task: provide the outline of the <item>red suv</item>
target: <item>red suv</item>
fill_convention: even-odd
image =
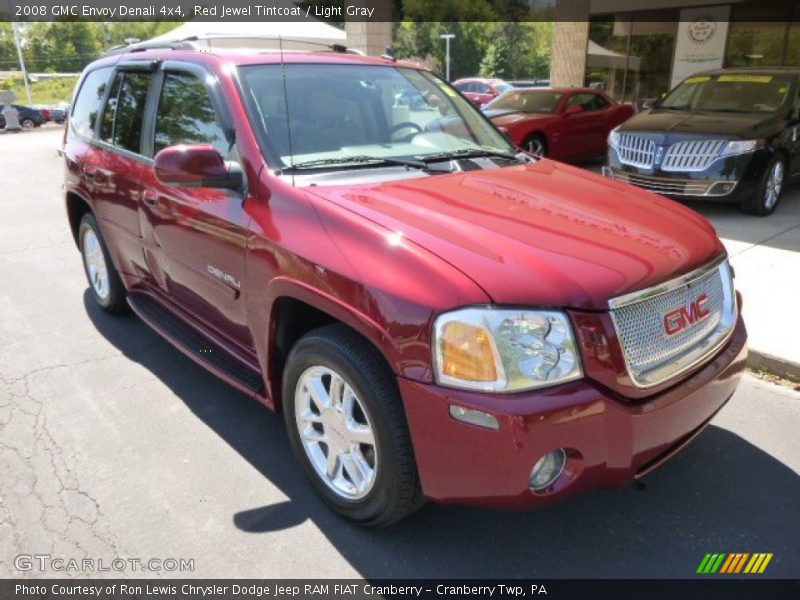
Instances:
[[[363,524],[383,525],[397,521],[428,500],[500,507],[536,507],[591,488],[618,486],[653,469],[686,445],[732,396],[745,363],[746,335],[725,251],[711,226],[693,211],[645,191],[570,166],[518,152],[484,116],[442,79],[414,65],[341,53],[247,53],[190,48],[148,49],[103,58],[88,67],[78,84],[64,144],[67,213],[95,301],[110,313],[130,308],[161,335],[202,366],[284,416],[293,452],[314,487],[335,510]]]

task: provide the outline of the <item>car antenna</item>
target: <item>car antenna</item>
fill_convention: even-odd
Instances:
[[[282,79],[284,94],[284,101],[287,124],[287,131],[290,161],[289,169],[293,166],[294,160],[294,155],[292,141],[291,122],[288,99],[288,91],[286,77],[286,72],[282,39],[281,35],[278,36],[282,75]]]

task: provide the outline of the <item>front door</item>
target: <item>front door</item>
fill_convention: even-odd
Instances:
[[[151,166],[142,174],[142,225],[145,255],[156,284],[176,304],[224,339],[246,349],[252,348],[252,340],[246,321],[242,292],[245,281],[245,252],[248,218],[243,209],[243,194],[234,191],[206,188],[177,188],[164,185],[157,180]],[[199,73],[196,66],[184,68],[167,64],[161,72],[155,116],[152,128],[152,155],[164,148],[178,144],[209,143],[216,147],[226,160],[235,160],[237,156],[235,145],[230,143],[222,125],[218,101],[214,100],[206,81],[211,75]]]
[[[564,121],[561,125],[561,147],[562,151],[560,155],[571,160],[579,160],[602,155],[605,151],[606,119],[602,109],[598,110],[601,100],[604,107],[608,108],[608,103],[595,93],[579,93],[573,95],[565,102],[561,117]],[[581,112],[569,114],[562,114],[573,106],[581,106]]]

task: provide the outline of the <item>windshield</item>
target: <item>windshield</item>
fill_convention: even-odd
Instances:
[[[241,80],[252,120],[259,132],[268,162],[274,169],[297,168],[335,168],[339,160],[342,166],[366,166],[369,158],[408,162],[455,152],[478,151],[513,153],[518,151],[473,106],[454,91],[447,83],[425,71],[389,66],[312,64],[287,64],[283,65],[258,65],[241,67]]]
[[[483,107],[489,109],[514,110],[531,113],[555,113],[563,95],[562,93],[546,91],[513,91],[501,95]]]
[[[790,91],[791,83],[789,77],[765,74],[724,74],[713,76],[696,76],[688,78],[659,103],[659,108],[696,111],[766,113],[776,112],[784,103]]]
[[[510,90],[514,89],[512,85],[505,83],[498,83],[494,85],[495,89],[502,93],[506,92]]]

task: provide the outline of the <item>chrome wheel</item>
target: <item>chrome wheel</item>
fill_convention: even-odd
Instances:
[[[528,140],[525,144],[525,150],[529,153],[535,156],[540,157],[544,156],[545,152],[544,142],[539,137],[533,137]]]
[[[781,192],[784,176],[784,166],[782,161],[778,160],[774,164],[771,171],[768,176],[766,183],[764,197],[764,205],[769,211],[773,208],[777,202]]]
[[[338,496],[347,500],[358,500],[365,497],[374,487],[378,465],[377,446],[371,423],[364,406],[354,391],[341,375],[327,367],[313,366],[305,370],[299,378],[295,390],[295,420],[301,443],[317,475]]]
[[[35,127],[35,123],[30,119],[23,119],[21,123],[21,127],[24,129],[32,129]]]
[[[83,254],[86,271],[91,285],[95,293],[100,299],[104,301],[108,299],[110,290],[108,270],[102,247],[96,233],[91,229],[87,229],[83,237]]]

